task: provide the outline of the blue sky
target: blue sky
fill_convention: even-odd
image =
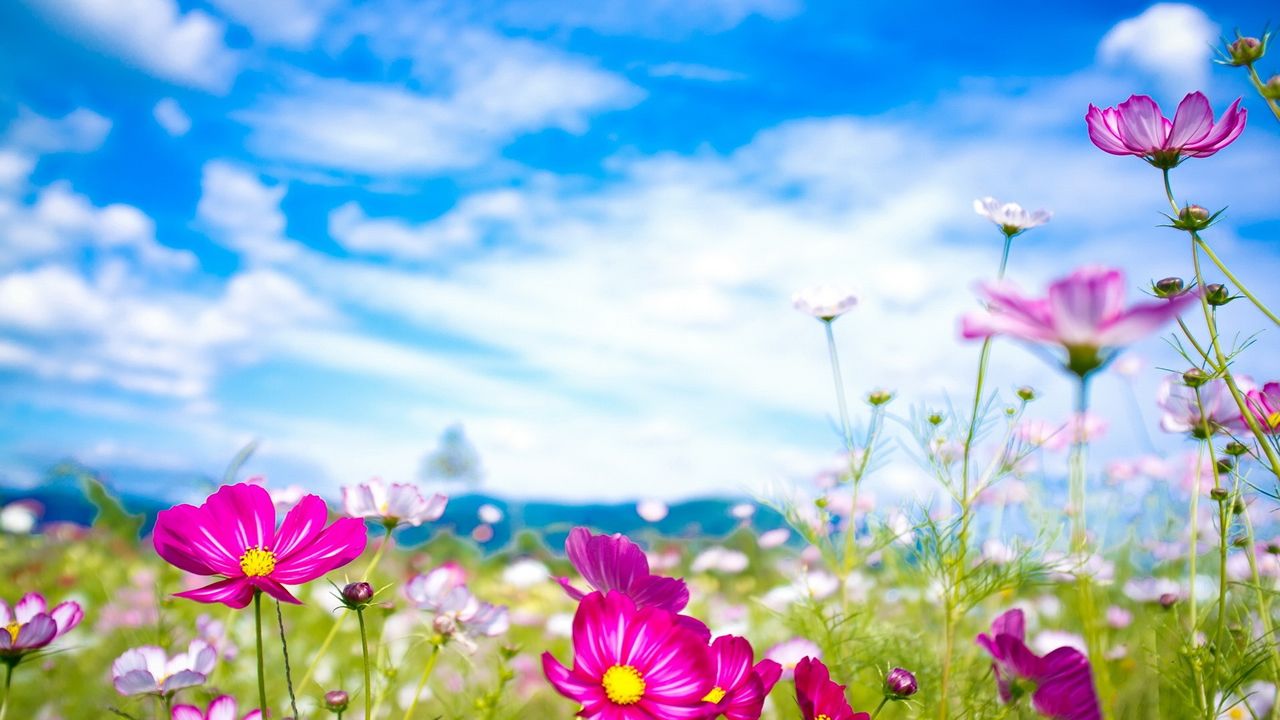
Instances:
[[[1280,219],[1280,131],[1236,71],[1210,65],[1208,43],[1236,27],[1257,33],[1270,18],[1265,2],[1004,4],[975,7],[935,2],[889,5],[773,0],[446,2],[28,0],[0,6],[0,474],[7,484],[33,483],[51,463],[72,457],[138,489],[182,496],[176,479],[215,474],[251,438],[263,443],[247,470],[326,492],[371,477],[410,480],[444,428],[460,421],[484,458],[488,489],[515,496],[587,500],[755,492],[773,482],[811,475],[837,450],[821,327],[788,307],[792,289],[823,282],[851,283],[866,301],[837,325],[851,395],[886,386],[900,391],[897,410],[968,393],[976,350],[956,340],[956,317],[973,306],[972,283],[993,274],[1000,238],[970,207],[984,195],[1055,211],[1054,222],[1017,240],[1010,274],[1029,289],[1086,261],[1122,265],[1137,283],[1189,270],[1181,239],[1161,227],[1159,175],[1138,160],[1107,156],[1088,144],[1082,117],[1089,102],[1107,106],[1146,92],[1171,109],[1186,91],[1205,90],[1219,111],[1240,94],[1251,114],[1244,138],[1214,158],[1187,162],[1174,176],[1181,197],[1230,210],[1211,241],[1273,301]],[[1067,383],[1021,347],[1000,345],[994,367],[1001,387],[1029,382],[1051,393],[1035,412],[1054,419],[1066,412]],[[1107,452],[1134,453],[1140,433],[1127,425],[1119,378],[1101,379],[1099,409],[1114,416]],[[884,494],[928,486],[903,456],[876,479]],[[1242,369],[1269,379],[1276,345],[1266,332]],[[1138,349],[1151,368],[1176,364],[1159,339]],[[1258,316],[1235,304],[1229,321],[1245,332],[1261,327]],[[1152,425],[1151,393],[1160,373],[1150,368],[1137,383]]]

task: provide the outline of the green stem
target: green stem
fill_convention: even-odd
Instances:
[[[296,704],[296,699],[291,678],[291,671],[289,655],[282,613],[281,604],[278,599],[275,603],[283,655],[287,689],[290,701],[290,705],[294,718],[298,718],[299,715]]]
[[[356,612],[360,628],[364,675],[365,715],[365,720],[371,720],[373,702],[371,681],[370,664],[366,626],[363,614],[363,609],[357,609]]]
[[[852,463],[854,445],[853,447],[852,431],[847,406],[844,387],[833,333],[832,320],[823,320],[829,351],[829,355],[841,421],[841,428],[850,457],[850,462]]]
[[[347,615],[350,611],[344,607],[339,613],[334,623],[303,677],[298,687],[305,688],[311,680],[318,665],[335,639]],[[382,558],[385,550],[392,541],[392,532],[398,525],[394,522],[389,522],[384,525],[386,529],[383,541],[366,568],[361,581],[367,581]]]
[[[1255,87],[1261,94],[1265,86],[1252,64],[1247,65],[1250,78]],[[1280,120],[1280,103],[1264,94],[1263,97],[1271,110],[1278,120]]]
[[[879,704],[876,709],[872,712],[870,716],[871,720],[877,717],[880,712],[887,703],[889,699],[888,697],[884,697]]]
[[[1112,717],[1113,694],[1102,634],[1093,593],[1092,578],[1084,569],[1089,556],[1087,525],[1087,466],[1088,440],[1083,430],[1084,418],[1089,406],[1089,377],[1085,375],[1079,378],[1076,406],[1076,416],[1080,425],[1072,442],[1069,464],[1069,493],[1072,511],[1071,553],[1078,567],[1077,582],[1081,614],[1089,657],[1096,678],[1104,718]]]
[[[264,654],[261,611],[261,590],[254,588],[254,603],[256,638],[257,664],[257,675],[260,712],[263,718],[268,718],[266,695]]]
[[[426,685],[435,663],[440,652],[440,645],[434,645],[431,655],[425,667],[424,672],[416,689],[410,705],[405,714],[403,720],[411,720],[413,714],[416,708],[418,701],[423,689]]]
[[[1265,635],[1265,643],[1271,652],[1270,665],[1273,684],[1280,688],[1280,644],[1276,644],[1274,622],[1271,612],[1269,592],[1262,588],[1262,582],[1255,555],[1255,536],[1247,509],[1242,515],[1245,529],[1247,546],[1246,556],[1249,563],[1251,578],[1259,608],[1259,614]],[[1268,716],[1272,720],[1280,719],[1280,703],[1274,703]],[[1236,478],[1237,494],[1239,485],[1239,474]]]
[[[15,661],[6,661],[5,664],[7,669],[4,690],[3,700],[0,704],[0,720],[2,720],[6,717],[9,704],[12,674],[16,663]]]
[[[1193,232],[1192,237],[1195,242],[1205,253],[1234,286],[1243,294],[1265,315],[1276,325],[1280,326],[1280,319],[1255,296],[1247,288],[1226,266],[1199,235]]]

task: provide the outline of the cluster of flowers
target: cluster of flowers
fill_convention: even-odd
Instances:
[[[582,527],[571,530],[566,543],[567,556],[591,588],[591,593],[576,589],[567,578],[556,578],[572,598],[580,602],[574,617],[572,637],[574,652],[573,669],[566,668],[548,652],[543,654],[543,669],[550,682],[561,694],[582,704],[580,717],[616,720],[712,720],[721,716],[733,720],[759,720],[765,699],[783,674],[783,666],[769,658],[754,663],[754,650],[747,639],[727,634],[713,639],[705,623],[682,613],[690,599],[684,580],[651,574],[644,551],[622,535],[594,535]],[[854,713],[845,696],[845,686],[835,684],[821,660],[805,656],[795,666],[796,698],[805,720],[868,720],[868,713]],[[915,677],[900,668],[889,675],[887,693],[900,700],[916,691]]]

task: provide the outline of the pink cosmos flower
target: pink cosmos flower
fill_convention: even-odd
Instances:
[[[808,286],[794,293],[792,298],[793,306],[798,310],[824,321],[829,322],[854,308],[859,302],[859,296],[847,287],[833,285]]]
[[[779,664],[766,658],[753,666],[754,653],[749,641],[741,637],[726,635],[715,639],[710,648],[716,664],[715,685],[704,699],[715,704],[717,708],[706,720],[723,716],[731,720],[758,720],[766,697],[781,676],[782,670]]]
[[[1272,381],[1265,384],[1261,390],[1251,388],[1247,393],[1247,404],[1259,425],[1267,434],[1275,434],[1280,433],[1280,383]]]
[[[657,607],[638,608],[628,596],[614,589],[606,595],[596,591],[586,596],[578,606],[573,625],[574,662],[572,670],[565,668],[548,652],[542,655],[544,673],[558,692],[584,706],[577,716],[593,720],[702,720],[717,707],[704,700],[715,688],[711,651],[697,635],[682,628],[674,614]]]
[[[439,494],[433,494],[431,498],[425,498],[417,487],[411,484],[392,484],[388,489],[378,478],[372,478],[369,482],[355,486],[346,486],[342,488],[344,513],[353,518],[376,518],[391,524],[407,523],[416,527],[423,523],[437,520],[444,514],[448,498]]]
[[[234,697],[223,695],[213,700],[208,707],[207,713],[201,713],[197,707],[189,705],[179,705],[174,707],[172,711],[172,720],[237,720],[237,703]],[[240,720],[261,720],[261,711],[256,709],[243,716]]]
[[[782,678],[788,680],[793,679],[795,669],[801,661],[807,657],[816,659],[821,657],[821,650],[816,644],[805,638],[797,637],[776,644],[765,652],[765,658],[777,662],[782,670]]]
[[[1004,703],[1016,702],[1029,692],[1033,710],[1055,720],[1100,720],[1101,714],[1088,660],[1079,650],[1071,647],[1060,647],[1040,658],[1025,645],[1025,622],[1022,610],[1014,609],[994,619],[991,636],[980,634],[975,642],[991,654],[1000,697]]]
[[[356,559],[365,549],[368,534],[361,519],[341,518],[325,529],[328,512],[323,500],[313,494],[305,497],[288,513],[277,530],[275,523],[275,510],[268,492],[261,487],[247,484],[224,486],[198,507],[182,504],[158,513],[153,540],[157,553],[170,564],[193,574],[205,576],[222,575],[225,579],[195,590],[179,593],[175,596],[207,603],[219,602],[234,608],[245,608],[253,598],[255,591],[262,591],[283,602],[302,604],[283,585],[295,585],[313,580]]]
[[[1162,431],[1173,433],[1187,433],[1202,440],[1208,435],[1226,433],[1248,432],[1248,426],[1223,379],[1211,379],[1198,388],[1188,387],[1179,375],[1170,375],[1163,380],[1157,390],[1157,401],[1163,411],[1160,424]],[[1237,383],[1245,393],[1257,393],[1252,380],[1245,376],[1237,376]]]
[[[1052,213],[1042,208],[1033,213],[1029,213],[1016,203],[1009,203],[1001,204],[999,200],[991,197],[987,197],[980,200],[974,200],[974,208],[976,213],[985,217],[997,224],[1003,233],[1011,237],[1020,234],[1026,230],[1045,224],[1051,220]]]
[[[871,716],[867,712],[854,713],[846,698],[845,692],[846,686],[837,684],[831,680],[827,667],[819,660],[805,657],[795,666],[796,699],[804,720],[869,720]]]
[[[677,614],[686,607],[689,601],[689,592],[683,580],[650,574],[647,556],[640,548],[623,535],[593,535],[585,527],[574,527],[566,540],[566,552],[571,562],[593,590],[606,593],[615,590],[625,593],[639,607],[655,607]],[[703,636],[706,641],[710,641],[710,633],[701,621],[685,616],[678,616],[681,624]],[[587,595],[571,585],[568,578],[555,578],[573,600],[581,600]]]
[[[202,685],[215,667],[217,659],[216,651],[206,642],[200,639],[194,639],[189,643],[187,652],[168,658],[162,648],[154,646],[144,646],[128,650],[113,662],[111,669],[113,684],[118,693],[126,696],[142,694],[166,695],[182,688]]]
[[[1180,104],[1172,121],[1163,116],[1157,103],[1147,95],[1134,95],[1115,108],[1100,109],[1090,104],[1086,117],[1090,139],[1100,149],[1114,155],[1132,155],[1143,158],[1157,168],[1168,169],[1176,166],[1186,157],[1209,157],[1234,141],[1243,132],[1248,111],[1239,107],[1240,99],[1235,100],[1215,125],[1211,104],[1201,92],[1194,92],[1186,96]]]
[[[1192,292],[1171,298],[1124,307],[1126,280],[1120,270],[1096,266],[1080,268],[1067,277],[1051,283],[1046,298],[1034,299],[1025,296],[1010,283],[980,285],[979,292],[988,302],[988,308],[963,317],[962,336],[970,339],[1005,334],[1034,343],[1061,345],[1066,351],[1064,368],[1083,377],[1105,365],[1121,347],[1141,339],[1157,331],[1197,298]]]
[[[446,564],[426,574],[415,575],[405,586],[405,595],[421,609],[434,613],[433,628],[445,636],[457,640],[473,651],[476,647],[470,639],[471,635],[496,636],[508,631],[510,624],[507,606],[497,606],[477,600],[463,582],[463,577],[456,566]]]
[[[45,598],[37,593],[26,593],[11,611],[9,606],[4,600],[0,600],[0,662],[16,664],[27,654],[45,647],[78,625],[83,618],[83,612],[79,604],[71,601],[63,602],[49,612]]]

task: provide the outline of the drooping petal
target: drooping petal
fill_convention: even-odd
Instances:
[[[173,596],[181,597],[205,603],[221,603],[236,609],[247,607],[253,597],[253,586],[245,576],[225,579],[199,589],[177,593]]]
[[[630,586],[624,590],[639,607],[654,606],[676,614],[687,606],[690,597],[686,584],[682,579],[653,575],[645,575],[634,580]]]
[[[58,605],[50,614],[57,626],[57,636],[61,636],[77,626],[83,618],[84,612],[78,603],[71,601],[67,601]]]
[[[262,591],[273,598],[281,602],[300,605],[305,604],[292,594],[282,585],[274,579],[270,577],[254,577],[248,579],[250,585]]]
[[[206,681],[207,676],[191,670],[182,670],[165,678],[161,687],[161,691],[165,693],[188,687],[193,687],[201,685]]]
[[[1180,149],[1187,145],[1196,143],[1204,139],[1214,127],[1212,109],[1208,100],[1202,93],[1197,91],[1187,95],[1179,105],[1176,111],[1167,143],[1170,149]]]
[[[783,673],[782,665],[770,659],[763,659],[753,667],[753,672],[761,679],[764,694],[768,695],[779,680]]]
[[[1035,680],[1038,686],[1032,697],[1033,706],[1040,713],[1056,720],[1097,720],[1101,718],[1100,706],[1093,682],[1088,660],[1079,650],[1064,646],[1048,654],[1043,661],[1045,668],[1043,674]]]
[[[332,570],[347,564],[362,554],[367,544],[367,529],[362,520],[350,518],[338,519],[306,545],[295,550],[286,558],[279,558],[270,578],[277,582],[287,584],[298,584],[316,579]]]
[[[1088,134],[1091,140],[1097,147],[1105,152],[1115,155],[1131,155],[1135,154],[1123,142],[1119,135],[1116,123],[1116,114],[1114,108],[1100,109],[1091,104],[1085,118],[1088,129]]]
[[[550,683],[563,695],[582,704],[586,705],[589,699],[597,699],[604,694],[601,686],[598,680],[575,673],[566,668],[558,662],[550,652],[544,652],[542,656],[542,664],[545,675]]]
[[[13,639],[12,648],[20,650],[28,650],[40,648],[49,644],[57,636],[57,626],[53,619],[47,614],[42,613],[31,618],[29,622],[20,626],[17,636]]]
[[[324,501],[316,495],[307,495],[294,507],[288,512],[279,529],[275,534],[270,544],[270,548],[275,555],[277,566],[287,561],[290,556],[313,542],[322,531],[328,518],[328,510]]]
[[[572,600],[581,601],[586,595],[586,593],[572,586],[569,578],[557,577],[555,579],[561,586]]]
[[[43,596],[37,593],[26,593],[16,605],[14,609],[15,620],[20,624],[25,624],[29,622],[38,615],[47,614],[47,604]]]
[[[119,675],[113,675],[113,686],[120,695],[128,696],[147,693],[159,693],[160,689],[152,675],[144,670],[132,670]]]
[[[647,558],[638,546],[622,535],[593,535],[585,527],[574,527],[566,538],[566,552],[572,564],[593,589],[606,593],[611,590],[629,591],[635,581],[650,574]]]
[[[1223,115],[1219,123],[1203,138],[1184,147],[1184,154],[1193,157],[1208,157],[1230,144],[1239,137],[1245,127],[1247,119],[1247,110],[1238,107],[1241,99],[1237,99],[1227,110]]]

